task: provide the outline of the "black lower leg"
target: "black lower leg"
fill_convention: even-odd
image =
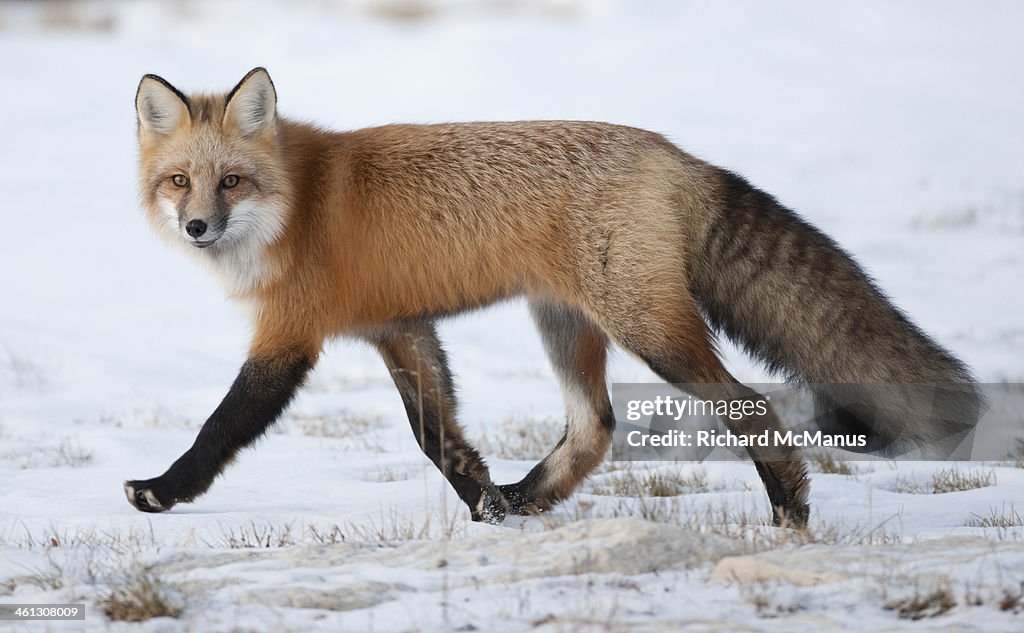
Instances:
[[[809,516],[809,507],[807,503],[808,483],[806,465],[798,451],[793,447],[779,446],[767,448],[750,446],[748,452],[765,487],[773,512],[773,523],[778,526],[805,527]],[[686,367],[694,363],[669,363],[656,358],[644,358],[648,365],[668,382],[681,386],[698,397],[716,400],[753,400],[755,405],[764,400],[763,396],[735,380],[720,364],[717,357],[709,355],[703,364],[705,371],[679,372],[675,365]],[[761,415],[748,415],[736,421],[724,415],[721,420],[731,432],[738,435],[754,435],[768,431],[773,434],[783,428],[770,406],[765,402],[765,413]],[[759,407],[752,406],[743,409],[756,411]],[[693,376],[701,376],[704,380],[694,381]]]
[[[409,393],[412,385],[398,385],[412,429],[421,449],[451,485],[461,500],[467,504],[475,521],[497,522],[504,518],[506,508],[502,498],[491,483],[488,470],[478,452],[458,437],[443,437],[445,426],[437,408],[428,398],[421,398]]]
[[[764,447],[752,444],[747,449],[764,486],[773,510],[773,524],[777,526],[805,527],[809,517],[809,507],[807,503],[808,485],[806,464],[796,448],[784,445]],[[750,401],[752,406],[743,406],[744,410],[755,411],[763,407],[764,413],[760,415],[754,414],[736,420],[726,417],[724,421],[731,432],[740,435],[758,435],[767,431],[774,437],[782,430],[781,423],[762,395],[739,383],[725,386],[729,399]]]
[[[774,526],[805,527],[809,517],[809,507],[807,503],[808,485],[806,465],[796,448],[785,446],[761,447],[753,443],[747,450],[763,483],[771,505]],[[765,414],[761,415],[750,415],[736,421],[726,417],[722,419],[731,432],[738,435],[758,435],[767,431],[774,437],[782,428],[778,419],[763,397],[743,385],[735,385],[739,389],[732,399],[749,399],[764,403]],[[757,410],[756,405],[744,409]]]
[[[373,340],[389,368],[404,405],[413,433],[425,455],[433,462],[470,510],[473,521],[501,522],[507,511],[507,504],[491,481],[488,468],[479,454],[464,438],[455,418],[456,405],[453,384],[445,355],[432,325],[427,323],[406,323],[378,334]]]
[[[805,464],[801,461],[776,461],[772,462],[758,461],[755,457],[754,465],[765,486],[773,511],[773,524],[777,526],[804,528],[809,520],[809,507],[806,501],[807,491],[807,474]]]
[[[152,479],[125,482],[125,491],[130,503],[138,509],[147,512],[161,512],[169,509],[178,502],[190,502],[209,488],[216,477],[241,449],[253,443],[275,421],[291,400],[312,367],[312,360],[303,354],[287,354],[274,359],[251,358],[244,364],[226,396],[201,429],[192,447],[176,460],[164,474]]]

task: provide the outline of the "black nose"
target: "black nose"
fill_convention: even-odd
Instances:
[[[186,225],[185,230],[188,235],[194,238],[197,238],[203,235],[207,229],[207,224],[203,220],[196,219],[189,221]]]

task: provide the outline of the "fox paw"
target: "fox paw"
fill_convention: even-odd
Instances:
[[[124,483],[124,490],[129,503],[139,511],[153,513],[163,512],[170,509],[174,505],[174,501],[161,500],[162,496],[155,490],[158,488],[156,480],[147,480],[143,481],[133,480]]]
[[[492,487],[484,489],[476,508],[471,508],[471,517],[473,521],[482,522],[492,524],[500,524],[509,512],[509,505],[503,496],[495,487],[491,486]]]
[[[520,483],[504,484],[497,486],[501,493],[507,501],[509,505],[508,512],[514,515],[525,516],[538,515],[550,509],[554,503],[545,499],[538,498],[534,495],[527,494]]]
[[[807,528],[810,510],[809,505],[805,503],[791,503],[789,507],[773,506],[773,525],[776,527],[782,527],[793,528],[798,530]]]

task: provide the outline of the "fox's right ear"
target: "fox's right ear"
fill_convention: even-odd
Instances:
[[[190,121],[190,116],[187,98],[182,93],[161,77],[147,73],[141,80],[136,95],[136,108],[140,127],[143,131],[161,134],[167,134],[179,128]]]

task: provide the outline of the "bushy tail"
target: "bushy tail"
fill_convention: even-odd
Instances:
[[[710,323],[774,370],[809,387],[819,406],[818,424],[827,432],[868,434],[868,451],[890,454],[912,449],[937,447],[964,436],[978,420],[982,398],[966,366],[926,335],[887,299],[855,261],[830,238],[737,175],[722,170],[718,198],[718,213],[699,242],[691,277],[691,290]]]

